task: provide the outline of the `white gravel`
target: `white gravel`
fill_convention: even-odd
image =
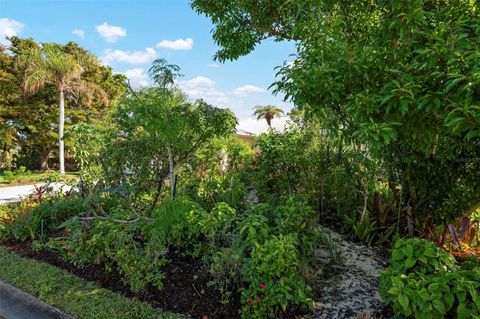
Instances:
[[[339,273],[328,279],[321,288],[321,299],[315,302],[316,309],[314,319],[349,319],[359,318],[365,315],[371,315],[382,310],[384,305],[379,294],[380,273],[386,266],[386,262],[376,251],[369,247],[343,239],[341,235],[325,227],[321,227],[322,232],[329,233],[332,239],[339,244],[339,248],[343,263]]]

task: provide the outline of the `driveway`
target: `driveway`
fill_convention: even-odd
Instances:
[[[72,318],[64,314],[57,309],[37,299],[31,295],[1,280],[0,281],[0,318],[13,319],[70,319]]]
[[[19,201],[23,198],[35,192],[35,185],[39,186],[43,184],[41,183],[33,185],[27,185],[7,187],[0,187],[0,204],[8,203],[13,202]],[[52,183],[50,184],[55,190],[59,190],[63,186],[65,191],[71,188],[70,186],[66,186],[62,183]]]

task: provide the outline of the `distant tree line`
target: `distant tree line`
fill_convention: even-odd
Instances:
[[[126,90],[125,76],[113,73],[110,67],[101,65],[96,57],[72,41],[64,45],[53,43],[38,43],[31,39],[23,39],[16,37],[10,37],[10,47],[0,46],[0,169],[9,169],[22,166],[32,169],[47,170],[51,164],[58,162],[59,154],[58,145],[63,143],[63,130],[59,135],[59,124],[63,124],[60,118],[64,119],[66,128],[74,124],[85,123],[94,125],[103,120],[118,103]],[[69,143],[66,143],[66,154],[70,153]],[[59,112],[64,110],[64,116],[59,117]]]

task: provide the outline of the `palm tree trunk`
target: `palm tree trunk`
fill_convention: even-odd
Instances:
[[[266,120],[268,125],[270,129],[272,128],[271,125],[271,118],[267,117],[266,116]]]
[[[64,129],[64,118],[65,114],[64,99],[64,92],[62,86],[59,90],[59,125],[58,129],[59,147],[59,158],[60,174],[63,175],[65,174],[64,157],[64,143],[63,139]]]

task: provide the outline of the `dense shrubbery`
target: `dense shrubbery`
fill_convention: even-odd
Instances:
[[[423,235],[461,258],[471,255],[467,260],[457,260],[431,243],[418,239],[396,240],[389,267],[382,275],[382,297],[400,316],[424,318],[450,317],[473,318],[480,312],[480,278],[475,225],[462,221],[458,232],[453,224],[437,228],[429,224],[452,223],[459,215],[477,210],[480,179],[477,116],[470,118],[478,99],[478,77],[475,73],[478,57],[478,28],[460,23],[464,17],[473,24],[479,13],[465,1],[454,8],[447,2],[424,6],[422,1],[362,5],[314,2],[320,7],[311,8],[306,2],[294,8],[287,4],[265,21],[306,6],[307,12],[321,12],[322,20],[315,16],[313,22],[300,11],[294,15],[306,18],[288,26],[301,33],[308,30],[299,44],[299,59],[281,69],[276,87],[287,94],[299,108],[292,112],[289,127],[283,132],[272,130],[258,137],[255,150],[233,136],[237,120],[230,110],[211,106],[203,100],[192,101],[174,84],[180,69],[162,59],[156,60],[149,72],[156,86],[129,92],[102,123],[71,125],[65,135],[81,171],[78,191],[68,195],[42,196],[1,209],[0,234],[2,240],[33,240],[33,248],[54,250],[65,259],[80,267],[96,264],[119,272],[132,292],[139,293],[148,286],[162,289],[165,280],[164,267],[178,255],[203,264],[210,273],[213,285],[221,292],[222,302],[240,301],[242,318],[280,318],[292,307],[312,307],[311,290],[303,276],[313,264],[314,251],[319,240],[318,221],[348,232],[352,238],[369,244],[390,244],[403,235]],[[237,16],[248,17],[253,0],[246,0],[219,32],[221,43],[228,46],[228,33]],[[211,14],[219,24],[233,5],[204,7],[203,1],[194,1],[194,6]],[[451,48],[449,61],[435,43],[460,42],[462,48]],[[238,56],[237,48],[250,49],[245,43],[235,43],[231,51],[221,51],[220,59]],[[242,39],[253,45],[261,33],[250,34],[242,27]],[[444,31],[441,23],[425,22],[432,16],[459,23],[446,23]],[[257,190],[260,204],[246,200],[249,190]],[[459,68],[467,57],[465,51],[472,55],[463,76]],[[431,39],[412,29],[427,28],[435,37]],[[410,18],[408,30],[396,22]],[[326,21],[331,18],[326,30],[317,21]],[[393,43],[400,44],[394,51],[385,50]],[[5,172],[3,178],[12,179],[16,173]],[[468,105],[463,109],[450,110],[457,104]],[[109,95],[116,96],[124,89],[119,88]],[[431,53],[439,59],[429,64]],[[7,142],[16,136],[13,129]],[[275,21],[274,30],[283,28]],[[81,53],[74,45],[70,51]]]
[[[362,147],[346,144],[342,140],[328,134],[327,130],[322,130],[315,121],[307,121],[297,114],[296,123],[292,123],[286,131],[281,133],[274,131],[259,136],[258,141],[259,155],[256,162],[255,183],[261,198],[267,201],[274,202],[279,200],[279,195],[293,195],[303,198],[316,207],[322,221],[337,225],[357,239],[370,244],[378,242],[385,243],[390,241],[395,231],[395,223],[405,227],[405,220],[398,220],[403,215],[398,214],[399,208],[392,192],[385,184],[385,174],[379,162],[372,159]]]
[[[13,204],[6,208],[3,216],[0,216],[0,236],[4,238],[9,238],[22,241],[28,239],[36,239],[47,236],[48,232],[56,231],[62,222],[74,216],[84,213],[88,206],[84,199],[77,197],[65,198],[57,196],[44,198],[40,201],[37,199],[29,199],[18,204]]]
[[[215,56],[220,61],[235,60],[250,53],[266,38],[295,42],[297,51],[294,58],[278,68],[277,79],[272,85],[275,92],[283,95],[305,114],[305,125],[312,119],[320,125],[316,129],[317,136],[321,128],[337,141],[335,153],[341,154],[347,149],[354,151],[346,155],[347,161],[359,160],[358,150],[366,150],[364,158],[350,167],[339,162],[329,166],[322,162],[329,154],[328,150],[311,157],[314,143],[308,143],[308,128],[297,135],[290,132],[259,138],[265,161],[259,161],[261,169],[268,174],[262,186],[282,192],[305,191],[305,195],[314,197],[318,207],[332,199],[337,210],[333,215],[349,215],[352,233],[366,242],[387,241],[384,235],[393,233],[419,235],[425,220],[436,224],[449,223],[479,204],[480,182],[480,82],[479,71],[480,27],[480,5],[478,1],[415,0],[367,1],[266,1],[255,0],[219,1],[214,5],[205,0],[195,0],[192,7],[209,17],[214,25],[213,36],[220,46]],[[341,181],[331,195],[327,191],[337,178]],[[380,193],[376,184],[379,178],[386,185]],[[323,174],[331,172],[337,176],[329,181]],[[312,184],[316,176],[323,176]]]
[[[80,267],[96,264],[119,271],[132,291],[138,292],[149,285],[162,289],[164,277],[162,269],[168,262],[168,254],[177,252],[202,258],[210,270],[214,285],[219,289],[225,302],[231,301],[233,290],[241,292],[242,314],[243,318],[275,318],[293,304],[308,307],[312,305],[311,290],[302,277],[300,268],[310,263],[318,238],[314,210],[304,203],[289,197],[277,206],[266,204],[251,204],[251,208],[244,211],[237,211],[225,203],[218,203],[209,211],[185,197],[161,201],[152,211],[142,212],[132,210],[132,205],[121,200],[120,195],[106,193],[84,198],[73,196],[53,199],[45,199],[36,205],[23,203],[12,207],[2,223],[2,238],[19,240],[34,239],[33,249],[48,249],[56,251],[65,259]],[[16,214],[16,210],[28,212],[23,214]]]
[[[390,266],[382,273],[381,294],[384,301],[393,305],[394,311],[407,317],[422,318],[477,318],[480,314],[480,261],[472,259],[471,263],[467,263],[463,266],[455,264],[454,257],[448,253],[439,249],[431,242],[419,239],[410,239],[406,240],[397,240],[390,261]]]
[[[225,138],[217,138],[212,140],[207,143],[197,151],[189,163],[189,167],[179,174],[180,187],[180,191],[186,194],[193,200],[206,208],[211,208],[216,202],[225,202],[235,208],[244,208],[245,203],[244,199],[247,193],[247,189],[251,174],[251,165],[253,161],[255,153],[250,147],[233,136]]]

